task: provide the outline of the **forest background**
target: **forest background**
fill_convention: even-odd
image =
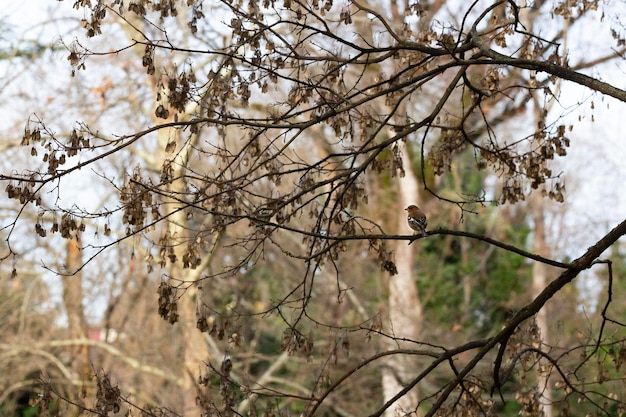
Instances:
[[[613,1],[432,1],[395,3],[350,1],[65,1],[6,4],[0,25],[2,131],[0,176],[5,192],[1,210],[3,240],[0,269],[0,415],[284,416],[511,415],[622,415],[626,409],[623,366],[626,359],[624,260],[626,150],[620,124],[624,110],[624,3]],[[403,208],[418,203],[430,218],[427,237],[413,236]]]

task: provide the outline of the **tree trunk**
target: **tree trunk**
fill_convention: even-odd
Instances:
[[[74,273],[74,275],[62,277],[63,295],[63,302],[67,317],[68,334],[67,339],[82,339],[87,338],[88,332],[87,323],[82,303],[83,299],[82,276],[81,272],[76,272],[82,267],[82,256],[76,239],[67,239],[65,268],[68,273]],[[87,344],[82,344],[70,348],[70,368],[75,378],[84,384],[91,379],[92,372],[89,357],[89,350]]]
[[[178,320],[174,325],[178,327],[178,333],[182,364],[181,371],[183,380],[181,402],[179,412],[185,416],[201,415],[202,411],[197,401],[198,393],[197,378],[204,370],[204,364],[209,362],[209,349],[203,335],[196,327],[197,318],[196,312],[199,294],[197,284],[201,269],[207,266],[204,262],[196,270],[183,267],[183,258],[189,242],[193,241],[185,211],[170,212],[163,214],[168,219],[163,233],[169,233],[176,258],[176,262],[168,262],[167,269],[167,274],[175,279],[170,283],[174,287],[178,287],[180,282],[184,281],[183,287],[178,290],[183,293],[177,303]],[[179,131],[173,128],[159,130],[158,134],[160,147],[162,154],[153,161],[160,163],[177,154],[173,178],[183,178],[183,172],[188,165],[191,148],[197,141],[197,135],[186,141],[181,140]],[[183,182],[179,180],[171,183],[168,190],[175,195],[182,196],[186,193]],[[166,150],[173,140],[176,144],[176,154],[172,152],[168,154]],[[176,210],[177,204],[163,204],[165,210]],[[161,171],[162,166],[151,166],[153,170]],[[176,111],[170,109],[170,120]],[[178,114],[181,119],[188,117],[184,114]],[[179,151],[181,144],[186,148]]]
[[[548,246],[546,243],[545,230],[544,206],[543,197],[538,193],[534,193],[531,197],[533,224],[534,222],[533,252],[545,258],[550,257]],[[537,373],[538,385],[538,389],[542,399],[542,405],[541,409],[545,417],[553,417],[552,404],[552,397],[549,382],[549,364],[545,359],[541,359]],[[544,263],[538,262],[533,263],[532,297],[536,298],[547,285],[547,267]],[[545,307],[536,314],[536,324],[539,330],[540,339],[542,344],[549,344],[549,333],[547,312]]]
[[[545,222],[545,215],[546,207],[544,198],[538,191],[530,195],[530,201],[533,224],[533,252],[545,258],[549,257],[549,248],[546,243]],[[541,357],[537,371],[538,390],[541,400],[540,410],[544,417],[553,417],[552,397],[549,378],[550,374],[549,369],[550,363]],[[532,297],[536,298],[547,286],[548,276],[548,268],[546,264],[539,262],[533,262]],[[539,339],[542,344],[548,344],[550,339],[546,306],[537,313],[535,318],[537,327],[539,331]],[[543,109],[538,97],[535,93],[533,97],[534,112],[533,116],[536,130],[539,124],[545,125],[545,116],[554,102],[553,100]],[[538,11],[544,1],[535,3],[535,8],[526,8],[520,19],[532,30],[535,20],[539,15]],[[565,23],[563,39],[566,40],[568,23]],[[537,145],[533,140],[533,148]],[[521,6],[526,6],[525,0]]]
[[[422,324],[422,309],[417,291],[414,267],[414,257],[418,256],[420,241],[416,241],[413,245],[409,246],[406,241],[398,240],[395,251],[395,261],[398,274],[389,278],[389,333],[396,337],[411,340],[417,340],[421,332]],[[417,363],[414,356],[404,355],[390,355],[387,360],[382,375],[383,390],[385,403],[394,397],[415,374]],[[398,216],[397,229],[400,234],[407,234],[410,230],[407,225],[406,218],[402,209],[411,204],[417,204],[418,187],[416,178],[411,168],[411,163],[405,149],[403,149],[403,163],[406,176],[399,179],[399,190],[402,207],[398,208]],[[419,400],[418,392],[414,389],[401,398],[395,405],[387,409],[385,416],[390,417],[401,415],[416,416],[420,414],[417,408]],[[396,340],[388,347],[392,349],[405,348],[415,348],[415,344],[402,340]]]
[[[548,259],[550,255],[549,248],[546,242],[545,223],[545,218],[544,214],[546,209],[544,198],[539,192],[535,192],[530,197],[530,201],[533,224],[533,252],[538,255]],[[541,409],[544,417],[553,417],[552,398],[549,382],[549,363],[545,358],[541,358],[537,370],[537,375],[538,389],[541,399]],[[532,272],[533,276],[532,281],[532,299],[536,298],[547,286],[547,280],[548,268],[546,264],[539,262],[534,262]],[[539,339],[542,344],[549,344],[549,334],[548,321],[546,307],[543,307],[537,314],[535,318],[536,324],[539,331]],[[544,119],[542,110],[538,103],[538,99],[534,97],[534,114],[535,126],[544,125]],[[533,146],[538,145],[533,141]]]

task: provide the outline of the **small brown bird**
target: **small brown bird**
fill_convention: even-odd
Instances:
[[[417,205],[411,205],[404,209],[408,213],[407,220],[409,227],[416,232],[420,232],[423,237],[427,236],[426,232],[426,228],[428,224],[427,218],[425,214]]]

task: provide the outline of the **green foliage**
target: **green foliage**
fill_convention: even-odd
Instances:
[[[502,250],[494,249],[481,241],[473,241],[469,244],[464,245],[461,237],[434,237],[425,240],[419,249],[418,266],[418,285],[420,294],[425,297],[429,319],[433,318],[440,326],[450,325],[450,321],[464,324],[469,332],[487,336],[493,328],[498,328],[508,319],[510,311],[524,300],[519,300],[519,294],[524,294],[524,289],[529,284],[530,264],[521,256]],[[470,216],[463,226],[465,231],[485,235],[493,214],[500,212],[496,206],[482,211],[481,216]],[[505,230],[497,236],[506,242],[523,247],[529,232],[528,227],[520,227],[519,231],[507,225],[498,224],[496,228],[501,227]],[[470,293],[469,306],[464,302],[464,285],[468,286]]]
[[[419,294],[424,297],[427,316],[443,328],[450,327],[451,322],[462,326],[468,334],[488,335],[492,330],[500,327],[509,317],[512,310],[523,301],[519,296],[528,285],[530,274],[530,264],[520,255],[494,248],[481,241],[460,237],[445,235],[422,240],[417,258],[418,282]],[[435,229],[440,225],[446,228],[491,237],[517,247],[525,248],[530,230],[521,215],[496,205],[484,205],[468,206],[461,220],[458,216],[458,208],[433,203],[429,217],[430,228]],[[456,155],[451,171],[443,176],[436,192],[441,195],[458,196],[485,195],[487,172],[476,170],[474,157],[470,149]]]

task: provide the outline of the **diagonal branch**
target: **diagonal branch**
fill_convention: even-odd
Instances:
[[[582,271],[589,268],[596,263],[597,258],[620,238],[626,234],[626,220],[624,220],[578,258],[572,262],[566,270],[562,272],[560,276],[549,284],[535,299],[515,314],[501,331],[493,337],[477,345],[480,349],[468,364],[457,373],[456,377],[447,384],[436,401],[424,417],[432,417],[465,378],[489,352],[499,344],[500,346],[496,360],[494,364],[493,375],[494,383],[492,392],[499,389],[502,385],[500,378],[500,372],[503,356],[509,339],[514,332],[524,321],[533,316],[544,306],[546,302],[571,281]],[[398,399],[407,392],[412,389],[425,377],[425,373],[431,371],[444,361],[451,357],[450,351],[446,351],[419,375],[407,384],[405,388],[392,399],[371,415],[371,417],[380,416]]]

